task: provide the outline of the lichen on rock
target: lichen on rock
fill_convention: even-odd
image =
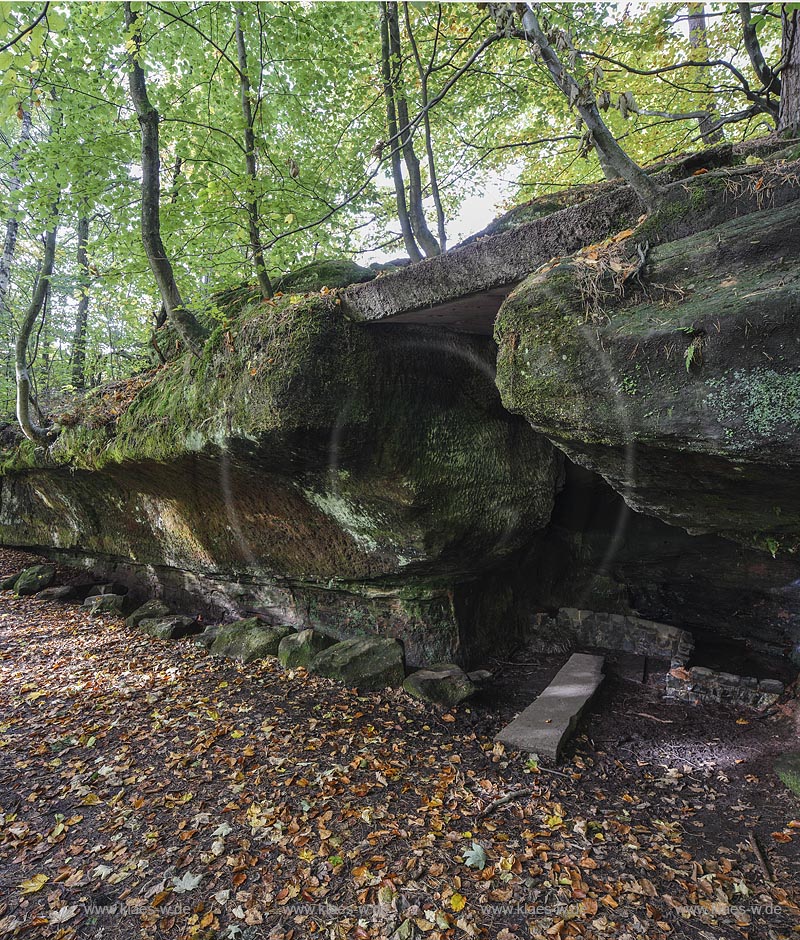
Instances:
[[[800,387],[796,327],[800,306],[800,210],[793,191],[783,208],[756,211],[652,248],[631,283],[602,291],[602,311],[590,309],[584,287],[589,257],[564,258],[529,277],[506,301],[497,323],[498,383],[506,408],[523,415],[572,459],[602,474],[632,507],[694,532],[713,533],[772,551],[794,549],[800,541],[800,502],[797,498],[797,469],[800,458]]]

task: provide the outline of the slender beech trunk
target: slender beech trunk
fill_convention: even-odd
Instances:
[[[593,95],[585,92],[565,69],[542,29],[534,10],[529,7],[523,14],[523,26],[528,40],[538,46],[542,58],[555,84],[569,100],[573,102],[586,126],[592,135],[594,145],[608,166],[629,184],[649,212],[658,206],[662,198],[661,190],[645,172],[622,149],[601,116]]]
[[[58,225],[56,217],[46,235],[44,255],[35,288],[17,337],[15,349],[16,393],[16,412],[19,425],[27,438],[37,444],[49,444],[55,437],[54,433],[42,427],[32,415],[30,405],[31,401],[32,385],[28,362],[28,345],[35,325],[44,305],[54,265]]]
[[[160,221],[160,181],[159,114],[149,100],[145,75],[139,61],[141,51],[139,34],[135,30],[139,16],[132,10],[131,2],[124,2],[125,23],[133,35],[134,50],[129,59],[129,90],[141,127],[142,150],[142,179],[141,224],[143,246],[168,316],[184,343],[197,356],[202,350],[207,334],[194,315],[185,306],[175,279],[173,270],[161,238]]]
[[[7,296],[10,288],[11,274],[11,268],[16,247],[19,225],[14,212],[17,201],[17,195],[21,187],[21,180],[19,174],[20,150],[25,148],[30,140],[32,125],[31,115],[29,111],[23,111],[20,130],[19,145],[12,158],[11,165],[11,176],[8,183],[8,199],[11,210],[10,217],[7,221],[2,254],[0,258],[0,313],[7,314]]]
[[[440,254],[439,245],[428,227],[424,212],[420,166],[413,144],[407,101],[400,85],[400,75],[402,55],[399,26],[398,8],[396,0],[391,0],[386,4],[390,49],[390,58],[393,66],[392,83],[395,100],[403,158],[407,169],[409,182],[408,195],[409,218],[417,242],[427,257]]]
[[[796,134],[800,129],[800,12],[796,9],[789,11],[786,4],[782,9],[781,89],[778,122],[778,131],[790,131]]]
[[[751,5],[747,3],[737,3],[742,25],[744,43],[754,71],[762,86],[774,100],[769,102],[767,106],[771,114],[777,121],[781,92],[781,84],[780,79],[766,63],[757,34],[756,28],[751,19]]]
[[[421,260],[422,255],[416,242],[409,218],[400,154],[401,148],[397,127],[397,118],[393,83],[388,21],[389,15],[388,2],[382,2],[380,22],[381,30],[381,66],[383,90],[387,113],[387,128],[389,137],[390,157],[398,217],[406,250],[412,262]]]
[[[271,298],[273,291],[272,284],[267,273],[259,231],[259,209],[257,195],[257,172],[255,150],[254,122],[250,98],[251,90],[247,68],[247,54],[242,24],[243,14],[241,5],[235,8],[236,24],[236,36],[240,85],[241,105],[245,128],[244,133],[246,171],[252,190],[252,197],[247,204],[249,238],[260,291],[264,299]]]
[[[428,68],[423,65],[414,33],[412,27],[408,1],[404,1],[405,24],[410,43],[417,67],[420,80],[420,92],[421,104],[424,112],[423,123],[427,159],[431,190],[437,217],[437,230],[439,247],[442,254],[446,249],[446,235],[445,218],[438,183],[432,139],[430,116],[428,108],[429,101],[428,82],[430,70],[434,62],[436,45]],[[442,14],[441,2],[438,6],[437,34]]]
[[[71,376],[72,385],[78,389],[83,389],[85,385],[85,368],[86,336],[89,301],[89,286],[90,282],[88,264],[87,248],[89,229],[89,218],[84,216],[78,219],[77,230],[78,241],[77,245],[76,258],[78,269],[78,301],[72,347]]]
[[[689,40],[691,49],[696,56],[706,61],[710,58],[709,53],[707,28],[704,3],[689,3],[688,8]],[[714,109],[707,109],[705,115],[697,120],[701,138],[704,144],[712,145],[723,140],[724,136],[720,127],[714,128],[715,118]]]

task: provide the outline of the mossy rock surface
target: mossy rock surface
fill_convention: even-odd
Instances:
[[[773,553],[800,545],[800,500],[796,483],[800,462],[800,351],[796,339],[800,312],[800,205],[794,200],[781,208],[753,212],[703,231],[649,248],[644,266],[621,288],[619,278],[639,267],[640,234],[585,254],[554,261],[520,285],[502,306],[495,330],[499,347],[497,380],[506,408],[523,416],[578,463],[602,474],[633,508],[695,533],[714,533]],[[683,203],[673,202],[645,224],[653,240],[661,229],[675,234],[695,216],[713,212],[713,188],[690,189]],[[721,189],[717,196],[722,203],[734,197]],[[688,222],[676,215],[682,206]]]
[[[203,630],[197,619],[188,616],[178,615],[170,615],[161,617],[141,619],[138,625],[139,631],[155,638],[166,640],[177,640],[198,634]]]
[[[56,571],[55,566],[45,564],[32,566],[24,570],[16,579],[13,586],[15,593],[19,596],[27,596],[36,594],[48,587],[54,582]]]
[[[125,597],[122,595],[108,593],[106,594],[91,595],[84,599],[83,606],[87,608],[92,616],[96,616],[107,614],[113,614],[120,615],[124,612],[125,602]]]
[[[783,754],[775,763],[775,771],[778,776],[785,786],[798,796],[800,796],[800,750]]]
[[[177,588],[172,607],[189,608],[184,585],[192,584],[199,612],[215,618],[262,609],[277,618],[345,636],[374,631],[401,638],[415,664],[462,654],[474,640],[513,643],[511,624],[523,622],[504,572],[549,521],[563,461],[548,442],[503,409],[493,378],[494,346],[490,338],[416,326],[368,327],[349,321],[332,295],[313,294],[297,302],[255,303],[211,337],[200,359],[183,354],[144,380],[118,415],[101,427],[75,424],[31,468],[27,447],[17,451],[15,470],[6,463],[0,520],[0,544],[55,545],[83,559],[102,557],[111,573],[117,565],[151,583],[153,568]],[[473,602],[477,583],[492,584]],[[497,632],[490,638],[483,636],[484,623]],[[217,587],[202,589],[209,577]]]
[[[425,669],[419,670],[408,676],[403,684],[403,689],[412,696],[428,703],[449,706],[458,704],[476,693],[478,688],[457,664],[444,664],[435,664]]]
[[[375,270],[361,266],[354,262],[346,259],[329,259],[311,263],[295,270],[277,279],[273,286],[277,292],[296,294],[319,291],[325,288],[331,289],[348,287],[352,284],[363,283],[373,279],[376,275]]]
[[[310,629],[290,634],[281,639],[278,649],[278,659],[283,667],[289,669],[299,667],[307,667],[317,654],[335,643],[335,639]]]
[[[311,672],[337,681],[360,690],[370,691],[402,685],[405,674],[402,644],[393,639],[382,637],[355,637],[335,644],[317,654],[311,662],[309,668]]]
[[[0,590],[13,590],[22,572],[21,571],[13,574],[7,577],[0,582]]]
[[[221,625],[210,648],[212,654],[236,659],[245,663],[276,656],[280,642],[292,629],[288,627],[273,626],[256,617]]]
[[[74,585],[59,585],[57,586],[52,586],[41,591],[36,595],[39,599],[53,601],[68,601],[80,598],[80,593]]]
[[[171,613],[170,608],[163,601],[156,599],[152,599],[145,602],[126,618],[126,625],[131,628],[137,628],[143,620],[166,617]]]

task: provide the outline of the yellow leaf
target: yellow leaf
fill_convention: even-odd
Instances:
[[[90,793],[82,800],[80,805],[97,805],[102,802],[99,796],[93,793]]]
[[[465,907],[466,901],[465,897],[458,893],[456,893],[451,896],[450,903],[451,909],[456,912],[460,912]]]
[[[232,732],[231,733],[231,737],[234,738],[239,738],[243,737],[244,733],[244,732],[240,730],[236,730]]]
[[[31,894],[37,892],[42,889],[49,880],[48,876],[44,874],[38,874],[20,884],[20,889],[22,894]]]
[[[295,217],[293,213],[289,213],[285,218],[285,224],[291,224],[294,220]]]

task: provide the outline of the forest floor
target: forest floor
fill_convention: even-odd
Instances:
[[[493,744],[493,736],[521,707],[515,696],[526,665],[511,666],[485,698],[451,710],[428,707],[398,691],[362,695],[300,670],[285,672],[274,660],[246,665],[210,656],[195,644],[154,641],[110,617],[92,619],[81,607],[0,593],[0,935],[42,938],[306,938],[569,938],[779,938],[800,936],[800,805],[771,772],[772,759],[797,736],[797,715],[786,705],[773,718],[664,702],[653,686],[609,681],[557,771],[536,768]],[[0,576],[21,568],[27,558],[3,551]],[[492,808],[492,802],[519,789],[519,797]]]

